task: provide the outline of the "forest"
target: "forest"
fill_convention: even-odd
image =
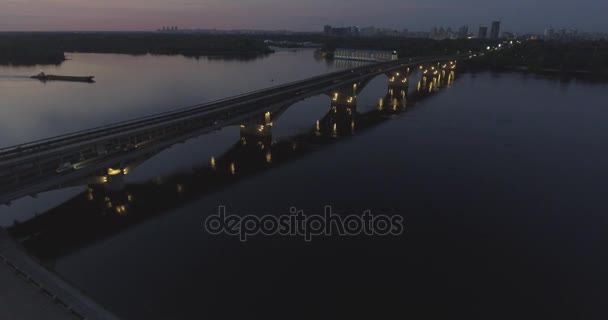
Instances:
[[[608,75],[608,41],[581,41],[569,42],[547,41],[525,41],[520,45],[493,52],[466,62],[466,66],[471,69],[506,70],[524,70],[542,72],[574,73],[600,75],[604,76]]]
[[[122,33],[118,32],[98,33],[0,33],[0,64],[9,65],[59,64],[65,60],[64,52],[101,53],[116,53],[137,55],[150,54],[165,54],[169,55],[178,54],[194,57],[203,56],[251,56],[271,53],[272,51],[261,40],[247,36],[233,35],[187,34],[139,33]]]

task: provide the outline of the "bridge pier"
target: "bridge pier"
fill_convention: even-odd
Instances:
[[[448,87],[451,86],[452,82],[454,81],[455,75],[455,70],[457,66],[457,61],[450,61],[448,62],[443,64],[442,67],[442,79],[444,79]]]
[[[401,90],[403,89],[407,90],[409,86],[409,78],[411,71],[409,67],[404,70],[391,72],[386,74],[388,78],[388,84],[389,88]]]
[[[124,191],[127,188],[123,188],[119,190],[108,188],[107,184],[102,185],[94,184],[90,184],[86,195],[88,200],[97,203],[106,213],[110,214],[127,215],[132,202],[134,201],[133,195]],[[116,180],[112,181],[118,181],[118,176],[116,176]]]
[[[451,69],[447,75],[446,83],[449,88],[452,84],[455,78],[455,71]]]
[[[359,82],[337,88],[326,94],[330,96],[332,109],[335,107],[349,107],[356,106],[357,97],[359,92],[364,88],[364,84]]]
[[[262,114],[256,116],[245,121],[241,124],[240,129],[241,143],[245,145],[253,143],[253,144],[264,145],[272,142],[272,125],[276,115],[269,111]]]
[[[314,131],[317,136],[325,135],[335,138],[340,136],[353,134],[355,129],[355,122],[357,110],[357,96],[362,91],[369,81],[369,79],[364,81],[354,83],[337,88],[327,94],[331,99],[330,103],[331,109],[322,119],[317,121]]]
[[[429,94],[435,91],[439,86],[442,77],[441,70],[441,63],[434,63],[432,64],[418,66],[421,72],[421,79],[417,85],[417,94]]]
[[[258,115],[251,118],[241,123],[241,135],[263,137],[272,135],[273,115],[269,110],[262,115]]]
[[[355,123],[357,111],[356,110],[356,105],[352,105],[348,106],[344,105],[339,105],[331,107],[333,108],[320,120],[316,122],[314,131],[316,136],[329,136],[333,138],[340,136],[350,135],[354,134],[355,128]]]
[[[384,98],[379,99],[378,108],[379,111],[384,111],[393,112],[402,111],[406,109],[407,103],[407,89],[401,89],[393,88],[389,87],[387,94]]]
[[[419,68],[421,72],[421,79],[417,85],[417,94],[430,94],[434,92],[445,85],[450,86],[454,80],[455,76],[455,70],[457,66],[457,61],[451,61],[439,62],[428,65],[420,65]]]
[[[121,169],[108,168],[107,172],[108,174],[106,179],[106,183],[104,184],[105,188],[111,191],[120,191],[124,190],[126,185],[124,177],[125,175],[125,170]]]

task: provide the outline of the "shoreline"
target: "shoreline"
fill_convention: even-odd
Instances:
[[[182,56],[186,58],[201,58],[205,57],[213,59],[240,59],[238,58],[248,59],[266,56],[276,52],[275,50],[271,50],[267,52],[188,52],[171,53],[165,52],[147,52],[143,53],[123,52],[85,52],[81,51],[71,52],[66,52],[63,54],[70,54],[74,53],[79,54],[115,54],[135,56],[144,56],[148,55],[157,56]],[[58,66],[71,59],[65,57],[64,59],[52,61],[42,60],[34,60],[26,62],[22,62],[22,61],[15,63],[11,61],[0,61],[0,67],[24,67],[47,66]]]

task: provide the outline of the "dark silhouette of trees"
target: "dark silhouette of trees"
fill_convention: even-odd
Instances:
[[[602,41],[577,41],[569,42],[547,41],[526,41],[520,45],[487,54],[480,58],[471,60],[466,62],[467,67],[474,69],[511,70],[516,69],[543,72],[576,73],[585,73],[608,76],[608,42]]]
[[[396,50],[400,57],[410,57],[462,53],[486,52],[484,56],[466,62],[467,68],[476,69],[506,70],[523,69],[532,71],[573,72],[584,72],[604,75],[608,74],[608,41],[573,41],[569,42],[549,41],[522,41],[522,44],[511,47],[504,45],[502,50],[487,52],[486,46],[496,46],[500,41],[468,39],[435,41],[430,39],[418,39],[394,37],[334,37],[311,33],[299,33],[288,35],[221,35],[196,33],[116,32],[99,32],[95,33],[79,32],[67,33],[0,33],[0,64],[26,65],[41,64],[59,64],[65,60],[64,52],[106,53],[132,54],[137,55],[146,54],[183,55],[189,57],[213,56],[215,57],[250,58],[273,52],[263,40],[291,43],[311,42],[322,44],[322,51],[331,52],[337,48]]]
[[[28,65],[39,64],[58,64],[65,60],[64,52],[105,53],[115,53],[139,55],[144,54],[161,54],[172,55],[179,54],[191,57],[204,56],[248,56],[266,54],[272,52],[262,40],[246,36],[236,35],[180,34],[145,33],[0,33],[0,64]]]

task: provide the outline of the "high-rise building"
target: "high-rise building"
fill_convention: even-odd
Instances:
[[[487,37],[487,27],[483,26],[482,25],[479,29],[478,38],[481,39],[486,39]]]
[[[375,27],[374,26],[371,26],[367,27],[363,27],[359,29],[359,32],[361,36],[365,36],[369,37],[374,36],[377,34],[377,31]]]
[[[502,38],[507,40],[511,40],[516,39],[516,34],[515,34],[511,32],[506,32],[506,31],[502,33]]]
[[[458,34],[458,38],[463,39],[467,38],[468,34],[468,26],[461,26],[459,29]]]
[[[338,36],[355,36],[359,35],[359,27],[357,26],[345,27],[333,27],[330,25],[325,25],[324,28],[324,33],[325,35]]]
[[[497,39],[499,38],[500,30],[500,21],[493,21],[491,26],[490,37],[492,39]]]

